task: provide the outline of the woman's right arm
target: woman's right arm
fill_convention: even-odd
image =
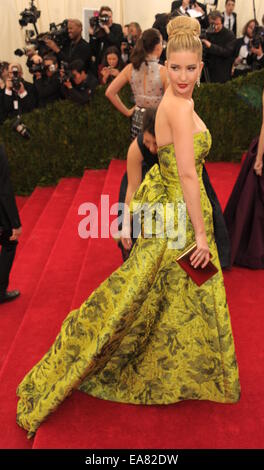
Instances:
[[[121,89],[126,85],[126,83],[130,82],[132,67],[131,63],[123,69],[120,73],[112,82],[107,89],[105,93],[106,96],[119,111],[127,117],[131,117],[133,115],[135,107],[128,109],[121,100],[118,94]]]
[[[169,121],[172,131],[177,167],[184,198],[191,221],[194,229],[197,246],[197,250],[193,254],[191,258],[192,265],[196,268],[201,265],[203,268],[208,264],[210,257],[201,205],[200,186],[195,164],[193,125],[193,106],[191,102],[179,97],[173,106],[168,106],[168,115]]]
[[[125,249],[129,250],[132,246],[131,235],[131,218],[129,208],[130,203],[133,195],[140,185],[142,178],[142,165],[143,157],[137,142],[137,139],[135,139],[130,146],[128,151],[127,160],[127,173],[128,183],[125,200],[125,206],[123,222],[122,226],[122,230],[121,241]]]
[[[264,92],[262,98],[263,108],[263,112],[262,125],[259,140],[258,148],[254,170],[255,170],[257,175],[261,176],[262,175],[263,165],[264,144]]]

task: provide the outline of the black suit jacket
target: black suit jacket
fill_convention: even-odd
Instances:
[[[234,17],[234,23],[232,29],[233,32],[236,37],[237,35],[237,15],[234,11],[233,13],[234,14],[230,15]],[[225,19],[225,12],[223,12],[223,16]]]
[[[10,172],[7,157],[5,151],[4,146],[0,145],[0,225],[6,230],[15,229],[20,228],[21,224],[16,203],[12,186],[10,178]]]
[[[3,111],[2,111],[4,119],[8,118],[12,118],[18,114],[23,114],[32,111],[36,107],[37,103],[37,99],[35,87],[30,83],[23,80],[24,87],[27,92],[27,96],[23,98],[17,97],[18,104],[19,108],[19,113],[14,109],[14,102],[16,97],[13,91],[11,96],[5,94],[5,89],[3,90],[2,101]]]
[[[105,33],[102,37],[98,38],[97,36],[90,36],[90,43],[92,51],[92,55],[96,58],[96,64],[97,68],[102,61],[105,53],[108,48],[112,46],[116,46],[120,50],[123,37],[123,33],[121,25],[114,22],[110,28],[110,33],[108,34]]]
[[[233,32],[229,31],[224,26],[219,33],[208,33],[208,39],[211,43],[211,47],[206,49],[206,64],[208,68],[211,82],[216,82],[223,83],[231,79],[231,75],[232,65],[234,60],[234,56],[236,44],[236,39]]]
[[[70,63],[78,59],[83,61],[87,72],[90,69],[91,65],[91,59],[92,55],[91,48],[90,44],[82,38],[81,38],[79,42],[76,44],[72,43],[72,42],[68,44],[63,48],[61,52],[57,54],[58,58],[60,62],[63,61]]]

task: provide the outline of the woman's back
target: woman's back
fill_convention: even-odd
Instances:
[[[159,63],[158,59],[152,58],[154,59],[149,59],[145,62],[143,62],[138,70],[132,67],[131,80],[130,84],[135,98],[136,105],[142,108],[157,108],[162,98],[164,91],[164,87],[161,76],[161,67]]]

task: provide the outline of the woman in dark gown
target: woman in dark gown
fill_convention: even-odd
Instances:
[[[262,127],[259,139],[254,139],[251,144],[237,180],[225,210],[224,215],[231,241],[231,263],[237,265],[253,269],[264,269],[264,183],[263,164],[264,142],[264,93],[263,95],[263,118]]]
[[[131,145],[128,154],[128,160],[127,171],[124,175],[121,182],[119,197],[119,205],[125,203],[129,206],[130,200],[133,194],[144,179],[148,171],[158,162],[156,141],[155,134],[155,123],[156,109],[150,108],[145,111],[143,119],[143,128],[141,133],[137,137]],[[230,268],[230,244],[228,232],[225,223],[221,207],[216,194],[211,184],[205,165],[203,168],[203,182],[209,199],[212,206],[213,212],[214,231],[220,262],[222,269]],[[121,237],[117,243],[122,252],[123,260],[127,259],[140,231],[140,221],[133,217],[133,237]],[[120,232],[122,229],[122,221],[118,227]],[[121,217],[122,211],[120,206],[119,215]]]

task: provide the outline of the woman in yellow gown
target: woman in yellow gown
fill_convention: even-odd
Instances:
[[[170,84],[159,107],[156,122],[156,133],[160,166],[154,165],[135,194],[130,206],[131,213],[137,212],[143,204],[151,212],[155,205],[173,207],[173,213],[167,219],[169,229],[163,237],[159,225],[153,218],[152,237],[149,232],[150,226],[142,221],[142,233],[133,248],[129,259],[97,288],[82,305],[67,316],[53,345],[36,366],[28,373],[20,384],[17,391],[19,398],[17,414],[17,423],[29,432],[29,436],[35,433],[41,422],[76,388],[94,397],[117,402],[150,405],[169,404],[184,400],[209,400],[221,403],[236,403],[240,398],[240,388],[238,370],[223,278],[214,237],[212,211],[202,180],[202,171],[204,160],[210,149],[212,136],[194,110],[192,92],[202,70],[202,46],[199,38],[200,26],[196,20],[185,17],[176,17],[168,25],[169,40],[167,53],[168,61],[167,65]],[[196,241],[197,248],[191,259],[194,267],[203,267],[208,263],[210,254],[219,272],[199,288],[175,260],[185,250],[176,243],[186,238],[185,249]],[[177,208],[186,206],[186,232],[181,229],[182,212]]]

